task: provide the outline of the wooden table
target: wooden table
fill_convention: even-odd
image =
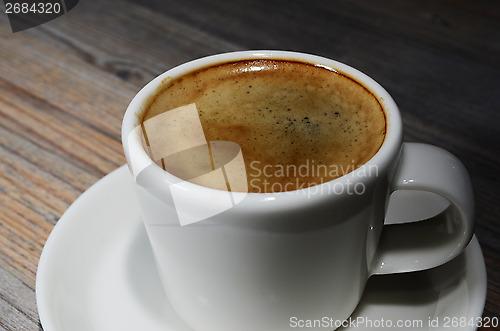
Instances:
[[[458,156],[470,171],[476,196],[477,214],[476,234],[482,247],[488,274],[488,292],[484,316],[500,317],[500,179],[499,122],[500,52],[500,2],[489,0],[467,1],[428,0],[422,1],[381,0],[326,1],[238,0],[223,2],[194,0],[104,1],[82,0],[72,11],[50,22],[23,32],[12,33],[6,15],[0,15],[0,330],[41,330],[35,299],[35,278],[39,257],[50,231],[71,203],[92,184],[125,162],[120,141],[120,130],[122,115],[130,100],[141,87],[155,76],[174,66],[199,57],[220,52],[248,49],[286,49],[318,54],[345,62],[372,76],[392,94],[403,114],[406,141],[418,141],[442,146]]]

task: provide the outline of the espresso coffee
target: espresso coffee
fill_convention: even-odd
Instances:
[[[332,69],[295,61],[259,59],[225,63],[202,69],[164,83],[144,110],[143,117],[144,142],[150,150],[155,149],[159,151],[153,159],[166,170],[186,180],[198,176],[208,164],[209,171],[215,171],[239,152],[243,159],[244,166],[240,170],[246,178],[246,183],[231,185],[227,172],[223,172],[227,186],[215,187],[235,191],[262,192],[276,192],[297,190],[326,182],[351,172],[366,163],[378,151],[384,140],[386,129],[386,120],[384,110],[375,96],[361,84],[349,77]],[[213,156],[214,142],[232,142],[236,148],[224,161],[217,162]],[[199,153],[212,155],[204,161],[197,161]],[[151,125],[161,114],[164,120]],[[169,152],[161,151],[165,147],[171,148]]]

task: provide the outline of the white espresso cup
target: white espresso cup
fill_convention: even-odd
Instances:
[[[397,106],[387,91],[372,79],[354,68],[327,58],[287,51],[243,51],[206,57],[173,68],[150,82],[134,97],[125,114],[122,129],[122,140],[127,161],[135,182],[143,219],[166,293],[175,311],[194,331],[277,331],[297,329],[292,320],[321,320],[325,317],[339,324],[350,316],[361,298],[366,282],[371,275],[397,273],[429,269],[451,260],[463,251],[473,234],[474,204],[470,179],[462,163],[447,151],[431,145],[402,142],[402,120]],[[386,119],[386,137],[378,152],[363,166],[341,177],[322,184],[294,191],[277,193],[254,193],[232,192],[211,188],[185,181],[164,170],[151,159],[151,151],[143,148],[141,123],[142,115],[156,93],[170,81],[197,70],[224,63],[251,59],[269,59],[299,61],[331,69],[352,78],[371,92],[382,105]],[[402,224],[384,225],[385,215],[391,194],[398,190],[415,190],[432,192],[449,200],[450,204],[440,217]],[[209,175],[216,179],[225,174],[225,169],[241,162],[241,152],[237,148]],[[309,326],[307,330],[332,330],[334,323],[326,328]],[[191,147],[204,145],[194,141]]]

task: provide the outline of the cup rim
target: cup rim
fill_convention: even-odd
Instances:
[[[283,200],[285,196],[297,196],[294,202],[299,204],[303,203],[303,195],[311,196],[312,195],[327,196],[331,194],[317,194],[317,192],[333,192],[331,185],[355,185],[360,182],[364,183],[374,178],[360,175],[363,167],[377,167],[377,175],[383,174],[387,170],[394,159],[399,153],[402,143],[402,119],[397,105],[388,92],[378,83],[373,79],[359,70],[338,61],[324,57],[300,52],[277,50],[249,50],[225,53],[207,56],[174,67],[161,74],[145,85],[134,97],[125,111],[122,124],[122,142],[127,162],[130,166],[129,144],[134,144],[135,158],[142,164],[151,164],[158,176],[162,176],[164,181],[168,183],[179,182],[179,178],[165,171],[149,158],[139,139],[129,139],[129,135],[140,123],[142,115],[151,99],[163,85],[179,77],[203,68],[235,61],[261,59],[288,60],[307,63],[326,68],[343,74],[359,83],[374,95],[382,106],[386,120],[386,131],[384,140],[378,151],[362,166],[338,178],[306,188],[291,191],[259,193],[230,192],[237,195],[245,195],[245,199],[251,198],[270,201]],[[227,192],[198,185],[185,181],[184,187],[191,190],[200,190],[216,194],[220,192],[227,195]]]

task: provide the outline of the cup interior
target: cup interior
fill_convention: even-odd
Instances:
[[[375,96],[383,109],[386,121],[386,134],[382,145],[377,152],[364,166],[369,167],[376,167],[379,174],[389,168],[399,152],[402,141],[402,122],[398,108],[391,96],[381,85],[365,74],[360,71],[340,62],[318,56],[295,52],[267,50],[258,50],[227,53],[210,56],[189,62],[171,69],[157,77],[140,90],[131,102],[125,113],[122,126],[122,139],[126,157],[130,167],[136,178],[139,172],[147,166],[153,168],[156,175],[161,176],[168,182],[175,182],[179,179],[156,165],[145,150],[139,136],[135,132],[140,125],[144,114],[153,97],[167,84],[173,80],[203,68],[234,61],[261,59],[283,60],[303,62],[326,68],[351,78],[363,86]],[[360,175],[360,168],[345,175],[326,183],[317,186],[345,185],[346,181],[353,182],[365,181],[370,179]],[[213,190],[197,184],[186,182],[186,190]],[[278,197],[281,193],[250,193],[256,195],[264,194]],[[304,192],[319,189],[314,187],[310,187],[299,190]],[[237,196],[239,192],[234,192]]]

